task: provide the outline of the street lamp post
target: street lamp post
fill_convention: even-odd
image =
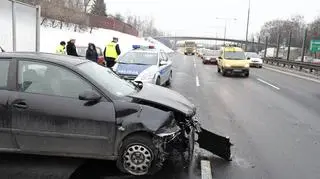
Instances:
[[[248,12],[247,19],[246,34],[246,42],[245,49],[247,52],[248,40],[248,32],[249,26],[250,16],[250,12],[251,0],[249,0]]]
[[[224,34],[224,46],[226,41],[227,26],[227,22],[231,20],[235,21],[238,19],[234,18],[222,18],[216,17],[217,20],[224,20],[225,21]]]

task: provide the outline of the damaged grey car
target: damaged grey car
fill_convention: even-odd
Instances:
[[[185,160],[188,162],[192,160],[195,143],[199,142],[199,146],[227,160],[231,160],[230,143],[228,138],[214,134],[200,127],[199,121],[195,118],[196,110],[195,106],[183,96],[172,90],[150,84],[137,84],[123,80],[111,70],[90,61],[74,57],[41,53],[0,53],[0,131],[1,135],[0,146],[0,152],[72,157],[94,159],[115,160],[119,169],[123,172],[135,175],[147,175],[154,174],[162,168],[164,162],[174,150],[186,154]]]

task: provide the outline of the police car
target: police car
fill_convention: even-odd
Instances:
[[[130,51],[119,57],[113,69],[118,75],[124,79],[138,82],[147,83],[151,83],[159,85],[170,85],[172,78],[172,62],[164,51],[156,49],[152,46],[147,46],[133,45],[133,50]]]

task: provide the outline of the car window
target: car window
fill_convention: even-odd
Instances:
[[[10,61],[6,61],[2,60],[0,62],[0,89],[4,89],[7,88],[8,76],[9,67]]]
[[[243,60],[245,59],[245,55],[244,52],[240,51],[225,51],[224,55],[224,59],[235,60]]]
[[[92,86],[90,85],[78,75],[65,68],[49,64],[43,63],[34,62],[26,61],[19,61],[19,69],[18,74],[19,72],[18,81],[19,91],[24,92],[58,96],[74,98],[78,99],[79,94],[85,91],[93,90]]]
[[[132,51],[134,52],[129,52],[120,57],[119,58],[117,61],[119,63],[130,64],[147,65],[156,65],[158,62],[158,54],[153,52],[136,52]]]

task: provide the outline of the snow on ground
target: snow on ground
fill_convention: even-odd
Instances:
[[[41,26],[40,50],[42,52],[54,53],[57,46],[61,41],[68,41],[72,38],[76,39],[76,45],[81,46],[86,46],[90,43],[94,43],[97,47],[104,49],[105,45],[111,41],[113,37],[119,37],[119,43],[121,51],[124,52],[131,50],[133,44],[144,45],[150,45],[151,43],[146,41],[142,38],[140,38],[130,35],[115,31],[106,29],[101,29],[93,30],[91,34],[88,32],[74,32],[70,30],[66,29],[61,29],[45,27]]]
[[[113,37],[119,37],[119,42],[120,48],[122,52],[126,52],[132,49],[132,45],[143,45],[147,46],[153,44],[157,49],[161,49],[168,53],[172,53],[172,50],[153,38],[149,37],[145,39],[126,34],[116,31],[105,29],[99,29],[93,30],[91,34],[88,32],[74,32],[71,30],[66,28],[64,29],[52,28],[41,26],[40,50],[42,52],[55,53],[55,49],[60,42],[61,41],[68,41],[72,38],[76,39],[76,46],[86,46],[90,43],[94,43],[97,47],[99,47],[103,50],[106,44],[110,42]]]
[[[155,46],[157,49],[161,49],[165,51],[167,53],[173,53],[174,51],[166,46],[162,43],[157,40],[156,40],[151,37],[147,37],[146,40],[150,42],[155,45]]]

